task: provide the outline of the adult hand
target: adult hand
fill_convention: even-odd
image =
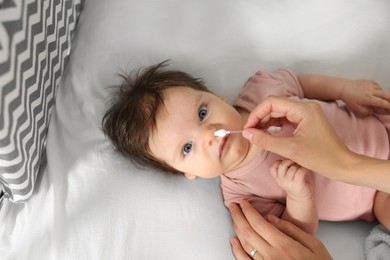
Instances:
[[[356,185],[364,186],[390,193],[390,161],[370,157],[354,153],[347,148],[339,138],[325,116],[319,104],[312,102],[305,102],[279,97],[269,97],[252,111],[249,116],[242,135],[252,143],[259,146],[264,149],[280,155],[293,161],[306,168],[332,179],[341,181]],[[259,129],[263,129],[275,124],[287,123],[292,125],[296,128],[292,136],[284,137],[272,136]]]
[[[352,160],[351,152],[340,140],[325,116],[319,104],[312,102],[305,102],[279,97],[269,97],[251,112],[244,127],[243,136],[252,143],[257,145],[264,149],[290,159],[302,166],[326,176],[328,174],[336,169],[340,169],[345,168],[344,164]],[[270,135],[259,129],[263,129],[270,125],[276,124],[286,123],[292,125],[296,128],[291,137],[280,137]]]
[[[238,260],[245,259],[250,259],[249,254],[253,251],[251,259],[297,259],[302,260],[309,259],[324,260],[332,259],[322,242],[313,236],[303,231],[291,223],[270,215],[267,222],[247,201],[241,201],[240,207],[236,204],[232,203],[229,207],[230,212],[233,220],[234,228],[238,238],[232,238],[231,242],[234,255]]]

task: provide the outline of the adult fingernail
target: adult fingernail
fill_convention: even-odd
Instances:
[[[247,140],[251,141],[253,136],[253,132],[249,130],[243,130],[242,134],[244,138],[249,139]]]
[[[267,221],[271,223],[272,224],[276,225],[277,224],[280,222],[280,218],[277,217],[273,215],[267,215],[266,217]]]
[[[241,209],[243,206],[247,206],[249,203],[247,200],[243,199],[242,198],[239,202]]]
[[[229,204],[228,207],[229,211],[233,211],[234,205],[235,205],[237,204],[233,202]]]

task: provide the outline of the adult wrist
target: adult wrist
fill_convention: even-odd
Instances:
[[[347,151],[346,151],[344,155],[340,157],[341,164],[335,168],[335,178],[336,180],[354,184],[356,184],[357,180],[356,178],[357,172],[361,171],[361,167],[364,167],[364,156],[360,155],[349,150]]]

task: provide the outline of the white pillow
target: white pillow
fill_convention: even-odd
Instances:
[[[115,74],[171,59],[171,68],[177,68],[204,79],[213,91],[226,95],[232,102],[246,80],[259,68],[270,70],[287,66],[299,73],[323,73],[358,78],[372,78],[387,87],[390,82],[389,69],[390,48],[389,5],[387,0],[373,2],[368,0],[344,1],[297,1],[285,0],[277,1],[255,0],[243,1],[229,0],[201,1],[179,0],[160,1],[150,0],[137,1],[119,0],[114,1],[96,0],[86,2],[70,63],[57,97],[55,112],[51,119],[47,147],[48,166],[37,193],[26,207],[19,209],[5,203],[0,218],[7,228],[0,229],[3,241],[8,241],[8,255],[32,257],[23,252],[33,252],[37,259],[70,259],[234,259],[228,240],[233,234],[230,217],[223,203],[218,180],[189,180],[156,172],[139,170],[113,151],[110,142],[105,139],[101,129],[101,121],[110,93],[107,87],[118,83],[119,79]],[[319,232],[335,259],[363,259],[363,239],[371,226],[359,223],[346,224],[321,223]],[[36,245],[46,242],[49,246],[40,248]],[[25,221],[27,215],[33,220]]]

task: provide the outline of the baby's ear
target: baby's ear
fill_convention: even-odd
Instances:
[[[184,175],[187,179],[192,180],[196,179],[197,176],[192,174],[186,173],[184,173]]]

